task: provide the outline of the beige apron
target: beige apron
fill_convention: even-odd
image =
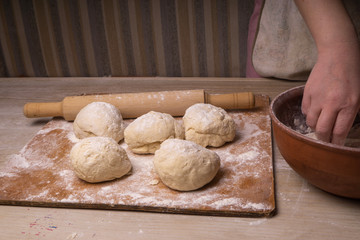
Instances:
[[[317,53],[315,44],[309,30],[306,25],[293,0],[265,0],[259,24],[258,31],[253,49],[252,60],[254,68],[258,74],[264,77],[272,77],[291,80],[306,80],[317,59]],[[349,0],[344,2],[359,34],[360,18],[360,14],[359,9],[360,5],[358,0]]]

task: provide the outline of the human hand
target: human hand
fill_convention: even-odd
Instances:
[[[360,52],[358,42],[340,43],[318,53],[318,59],[310,75],[305,87],[302,104],[302,110],[306,117],[306,122],[309,127],[313,129],[320,140],[336,144],[343,145],[346,137],[360,108]]]

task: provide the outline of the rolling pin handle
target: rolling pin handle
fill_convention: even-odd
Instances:
[[[56,117],[54,116],[63,117],[62,102],[51,102],[49,103],[27,103],[24,105],[23,112],[25,116],[29,118],[46,117]]]
[[[224,109],[250,109],[255,107],[255,97],[253,93],[251,92],[238,92],[240,93],[220,94],[209,94],[205,93],[205,102],[220,107]]]

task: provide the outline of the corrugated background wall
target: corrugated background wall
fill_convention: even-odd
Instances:
[[[74,77],[117,76],[198,76],[245,77],[246,45],[249,19],[253,9],[253,0],[81,0],[0,0],[0,41],[1,45],[0,60],[0,76],[8,77],[31,76],[43,77],[70,76]]]

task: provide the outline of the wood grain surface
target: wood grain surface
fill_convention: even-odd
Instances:
[[[263,95],[256,98],[258,108],[253,110],[239,110],[228,112],[236,122],[237,131],[235,140],[219,148],[210,148],[221,157],[221,167],[215,179],[209,184],[199,190],[188,192],[181,192],[172,190],[163,185],[154,170],[152,162],[153,155],[138,155],[131,152],[122,140],[121,146],[125,148],[133,166],[132,173],[120,179],[103,183],[91,184],[77,178],[72,170],[69,157],[69,153],[73,145],[78,141],[73,132],[72,123],[61,119],[55,119],[46,124],[20,152],[11,159],[0,174],[0,204],[7,204],[37,206],[104,209],[130,210],[211,215],[236,216],[270,216],[275,209],[275,202],[270,119],[268,115],[269,98]],[[132,120],[126,120],[127,124]]]
[[[114,239],[165,240],[172,239],[180,240],[261,239],[311,239],[315,240],[330,239],[342,239],[349,240],[356,239],[360,234],[359,222],[360,216],[360,201],[338,197],[327,193],[311,185],[292,170],[279,152],[275,141],[273,141],[273,150],[275,185],[276,211],[271,218],[233,217],[154,213],[138,211],[124,211],[38,207],[6,205],[0,205],[0,239],[74,239],[78,240],[99,239]],[[210,93],[228,93],[246,91],[251,91],[257,94],[266,94],[272,99],[280,93],[293,87],[304,85],[304,82],[257,78],[203,78],[199,77],[189,78],[126,78],[106,77],[102,78],[0,78],[0,171],[4,170],[6,164],[11,156],[19,154],[22,149],[52,118],[30,119],[23,117],[22,108],[26,102],[50,102],[59,101],[67,96],[79,95],[83,93],[110,93],[145,92],[196,89],[203,89]]]

